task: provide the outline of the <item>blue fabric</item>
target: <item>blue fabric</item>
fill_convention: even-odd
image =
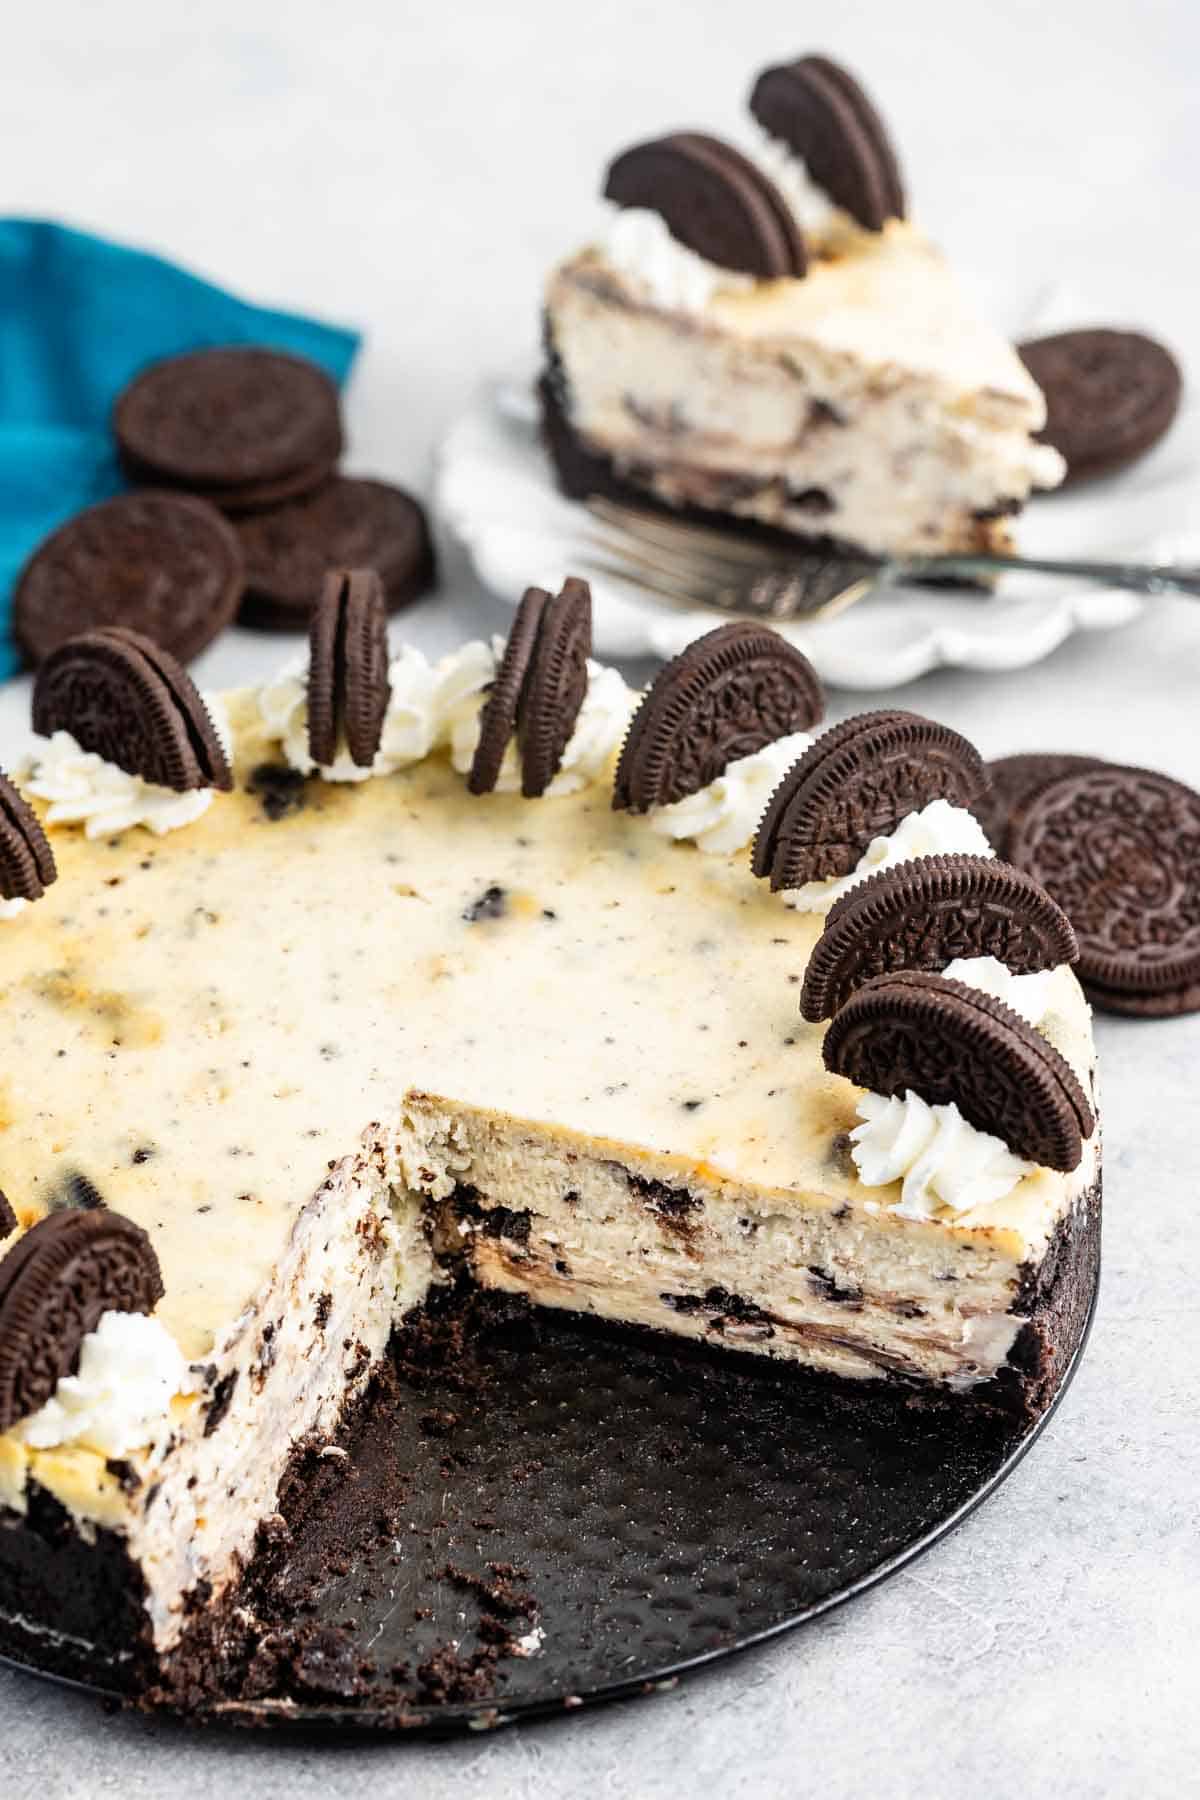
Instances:
[[[20,661],[9,633],[14,580],[37,542],[72,513],[125,487],[108,427],[114,399],[135,373],[151,361],[197,348],[250,342],[303,355],[324,367],[340,384],[347,377],[360,341],[355,331],[248,304],[154,255],[127,248],[50,222],[0,219],[0,678],[12,673]]]

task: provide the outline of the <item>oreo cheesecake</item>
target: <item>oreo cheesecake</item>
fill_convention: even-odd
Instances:
[[[1041,886],[996,861],[971,811],[983,768],[967,741],[909,713],[874,714],[822,734],[820,686],[804,657],[765,627],[732,622],[690,648],[640,697],[591,657],[587,584],[528,593],[507,644],[472,643],[432,665],[414,649],[387,658],[381,583],[364,570],[331,576],[314,617],[308,657],[265,686],[204,701],[180,667],[144,639],[113,629],[62,645],[38,673],[34,744],[0,794],[7,1057],[0,1275],[0,1643],[12,1653],[136,1686],[169,1659],[190,1620],[221,1605],[275,1500],[293,1451],[328,1440],[385,1355],[392,1330],[449,1280],[470,1281],[625,1328],[779,1362],[852,1395],[885,1381],[932,1405],[1034,1418],[1053,1395],[1083,1329],[1098,1257],[1100,1170],[1090,1013],[1072,972],[1072,929]]]
[[[1011,548],[1010,522],[1034,489],[1056,486],[1066,468],[1057,450],[1035,439],[1047,419],[1042,393],[1012,346],[976,313],[941,254],[910,217],[901,175],[882,120],[855,78],[828,58],[810,55],[761,73],[750,97],[752,129],[739,147],[698,132],[678,132],[634,146],[615,158],[604,182],[608,213],[597,235],[550,273],[544,299],[546,364],[541,386],[546,440],[564,491],[577,498],[598,494],[784,531],[795,538],[848,546],[875,555]]]

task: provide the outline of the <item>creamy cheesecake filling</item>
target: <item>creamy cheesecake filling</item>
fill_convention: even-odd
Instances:
[[[484,1214],[530,1213],[523,1290],[555,1303],[850,1372],[970,1384],[1000,1366],[1017,1324],[1015,1272],[1040,1268],[1096,1171],[1096,1144],[1071,1178],[1037,1169],[999,1202],[916,1222],[890,1216],[900,1189],[865,1190],[848,1155],[859,1091],[822,1069],[819,1030],[799,1017],[799,989],[821,918],[791,911],[751,876],[744,855],[703,854],[612,808],[606,778],[546,806],[506,793],[472,798],[444,747],[385,779],[350,785],[301,776],[255,692],[231,696],[237,786],[182,831],[89,839],[78,827],[53,831],[61,879],[6,929],[3,1000],[8,1056],[0,1084],[6,1139],[4,1184],[23,1228],[88,1185],[151,1233],[167,1289],[155,1315],[187,1361],[194,1392],[174,1395],[166,1439],[120,1458],[72,1442],[40,1448],[0,1435],[0,1499],[15,1522],[34,1483],[65,1505],[82,1535],[113,1529],[145,1576],[154,1642],[175,1642],[187,1592],[218,1593],[248,1550],[297,1438],[331,1433],[400,1319],[438,1276],[421,1209],[431,1207],[485,1281],[514,1282],[521,1268]],[[1088,1009],[1069,971],[1059,970],[1040,1029],[1091,1077]],[[407,1086],[456,1098],[401,1109]],[[820,1287],[844,1288],[857,1268],[858,1302]],[[478,1188],[469,1205],[450,1204],[456,1186]]]
[[[710,1170],[665,1179],[660,1162],[628,1145],[613,1145],[608,1156],[553,1128],[514,1122],[438,1096],[411,1094],[407,1103],[400,1160],[415,1194],[443,1203],[443,1242],[460,1241],[474,1277],[485,1286],[526,1295],[537,1304],[696,1337],[856,1379],[891,1374],[966,1390],[996,1377],[1026,1320],[1021,1305],[1024,1260],[1003,1239],[926,1227],[933,1214],[894,1209],[905,1226],[871,1214],[871,1205],[834,1205],[821,1193],[773,1195]],[[1095,1175],[1095,1150],[1069,1181],[1072,1207],[1082,1204]],[[845,1151],[831,1142],[831,1163]]]
[[[1064,467],[1055,451],[1030,439],[1044,421],[1044,402],[1010,346],[969,318],[944,263],[911,227],[896,224],[883,234],[864,234],[851,255],[816,264],[804,280],[757,283],[746,293],[715,286],[700,305],[672,311],[642,275],[628,273],[597,250],[583,253],[552,274],[546,300],[549,339],[562,374],[566,415],[587,449],[611,459],[617,471],[669,504],[714,509],[800,533],[844,539],[879,554],[979,545],[1004,536],[1002,514],[1019,509],[1034,487],[1057,485]]]

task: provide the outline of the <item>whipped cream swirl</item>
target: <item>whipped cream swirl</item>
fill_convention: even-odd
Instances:
[[[48,738],[34,736],[15,776],[23,790],[48,804],[44,822],[51,827],[81,824],[88,839],[106,838],[139,826],[161,836],[192,823],[209,809],[214,790],[208,788],[179,791],[148,782],[81,747],[71,734],[61,729]],[[218,695],[204,695],[204,705],[228,754],[229,728],[224,706]]]
[[[838,899],[872,875],[903,862],[934,855],[959,853],[990,857],[995,854],[975,815],[940,798],[906,816],[891,833],[873,838],[854,869],[847,876],[809,882],[782,895],[787,904],[797,910],[826,915]]]
[[[804,234],[810,238],[821,240],[838,223],[852,224],[849,215],[839,209],[829,194],[814,181],[802,158],[785,143],[763,131],[747,154],[779,191]]]
[[[613,269],[642,288],[655,305],[668,311],[700,313],[718,291],[743,292],[754,286],[752,277],[711,263],[673,237],[660,214],[644,208],[622,208],[612,213],[598,243],[603,255]]]
[[[693,839],[701,850],[713,854],[731,854],[751,843],[769,800],[787,770],[807,751],[813,740],[809,734],[801,732],[779,738],[753,754],[733,760],[719,777],[702,789],[669,805],[651,809],[648,816],[652,830],[675,839]]]
[[[616,670],[588,660],[588,687],[573,732],[564,750],[560,766],[544,792],[550,797],[573,793],[603,776],[620,748],[638,697]],[[450,724],[450,749],[452,765],[461,774],[469,772],[479,739],[480,703],[475,698],[468,704],[459,706]],[[507,744],[494,791],[513,794],[520,791],[521,771],[515,737]]]
[[[942,970],[943,976],[966,983],[1001,1001],[1035,1028],[1045,1017],[1050,1008],[1052,987],[1058,972],[1054,968],[1017,975],[997,958],[990,956],[955,959]]]
[[[869,1188],[901,1182],[901,1197],[887,1209],[902,1218],[927,1221],[946,1209],[957,1214],[995,1202],[1003,1197],[1036,1166],[1015,1156],[1001,1139],[978,1129],[965,1120],[954,1103],[932,1106],[910,1090],[901,1097],[864,1093],[857,1106],[861,1123],[851,1131],[851,1153],[862,1183]]]
[[[12,1435],[34,1450],[80,1445],[106,1456],[123,1456],[135,1450],[160,1448],[171,1431],[170,1405],[175,1396],[195,1391],[186,1359],[165,1327],[153,1316],[110,1311],[102,1315],[95,1330],[82,1340],[78,1373],[60,1378],[53,1395],[39,1411],[14,1426]]]
[[[317,770],[325,781],[354,782],[391,774],[445,748],[457,772],[468,773],[479,738],[479,713],[504,651],[504,639],[497,637],[490,643],[475,639],[431,664],[419,650],[406,646],[389,666],[390,697],[378,750],[370,767],[359,767],[342,745],[334,762]],[[546,791],[550,795],[570,793],[601,776],[620,744],[637,698],[615,670],[588,661],[588,689],[559,770]],[[263,734],[280,745],[287,764],[306,776],[318,769],[308,750],[306,657],[288,664],[278,677],[258,690],[256,700]],[[515,739],[507,746],[496,788],[503,793],[520,791],[520,769]]]

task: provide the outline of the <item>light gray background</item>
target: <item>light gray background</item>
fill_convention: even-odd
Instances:
[[[820,46],[858,67],[884,101],[923,217],[961,264],[998,292],[1062,280],[1095,297],[1098,313],[1158,329],[1200,369],[1196,241],[1200,16],[1191,0],[844,0],[821,11],[778,0],[657,0],[653,6],[513,0],[507,5],[211,0],[185,8],[139,0],[27,4],[5,8],[0,104],[5,209],[51,214],[163,250],[252,296],[361,323],[370,337],[349,398],[353,465],[425,486],[435,436],[478,379],[532,349],[541,269],[567,243],[609,153],[673,123],[732,127],[750,74],[766,60]],[[338,1796],[376,1787],[425,1795],[737,1795],[1077,1797],[1200,1793],[1200,1408],[1197,1399],[1200,1186],[1195,1155],[1200,1018],[1155,1025],[1099,1021],[1106,1104],[1107,1214],[1103,1308],[1086,1365],[1041,1446],[987,1508],[910,1572],[820,1624],[658,1698],[456,1745],[315,1749],[107,1716],[87,1700],[0,1670],[0,1785],[8,1796]],[[1200,783],[1200,607],[1165,601],[1119,636],[1076,639],[1038,669],[1005,676],[933,675],[896,697],[969,732],[986,753],[1059,746],[1151,763]],[[408,617],[407,635],[434,649],[504,617],[456,568],[446,592]],[[228,637],[198,671],[210,683],[275,665],[281,646]],[[19,684],[0,694],[0,735],[9,742],[28,703]]]

